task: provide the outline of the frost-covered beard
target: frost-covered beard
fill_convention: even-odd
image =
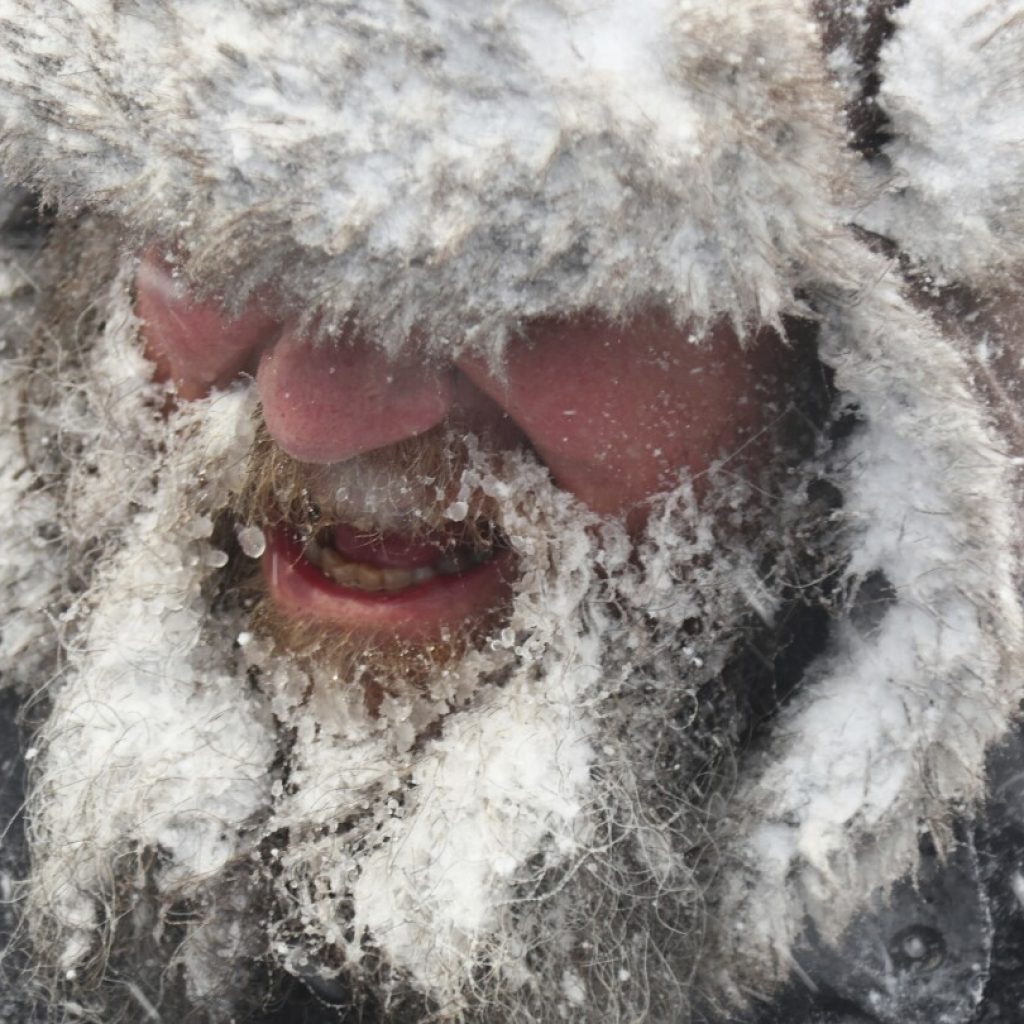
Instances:
[[[768,617],[774,599],[757,574],[779,543],[749,544],[756,519],[748,485],[721,488],[699,511],[689,479],[654,503],[650,529],[637,547],[619,521],[600,520],[551,484],[546,472],[527,453],[486,454],[469,437],[440,435],[343,469],[340,517],[371,516],[384,528],[410,525],[410,511],[431,530],[457,516],[459,540],[500,537],[518,555],[520,575],[509,617],[451,640],[457,657],[340,639],[328,630],[284,628],[283,638],[300,646],[309,671],[298,672],[249,643],[287,744],[283,794],[268,822],[261,856],[273,889],[271,941],[289,969],[346,1003],[373,991],[396,1007],[423,1001],[445,1013],[490,1019],[631,1018],[645,1009],[657,1019],[682,1020],[703,929],[704,888],[713,870],[708,799],[729,776],[735,744],[749,724],[746,692],[721,677],[753,602]],[[311,534],[324,526],[322,502],[310,518],[302,507],[319,489],[277,453],[256,480],[285,481],[274,497]]]
[[[232,522],[256,439],[253,394],[244,387],[160,416],[161,397],[138,354],[122,281],[115,282],[107,326],[64,383],[81,438],[138,438],[137,444],[103,446],[68,483],[82,551],[93,551],[84,591],[69,612],[68,667],[42,735],[31,804],[33,864],[26,917],[56,1002],[104,1022],[154,1006],[187,1019],[224,1019],[269,991],[264,977],[284,968],[341,1002],[372,1004],[386,1020],[432,1013],[470,1019],[684,1020],[698,969],[715,842],[735,749],[750,725],[747,682],[725,672],[754,614],[770,620],[790,569],[748,486],[720,475],[699,503],[688,480],[655,502],[645,536],[635,544],[618,521],[600,520],[559,489],[529,453],[490,454],[469,444],[459,460],[458,495],[435,514],[482,497],[519,562],[508,619],[410,687],[400,668],[373,667],[385,698],[369,709],[359,679],[343,677],[339,657],[282,653],[253,627],[249,589],[236,585],[239,565],[260,549],[249,522]],[[772,498],[761,511],[780,518]]]

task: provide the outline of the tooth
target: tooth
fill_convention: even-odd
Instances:
[[[356,585],[364,589],[371,591],[376,591],[385,589],[381,572],[369,566],[361,564],[354,564],[352,567],[357,581]]]
[[[407,569],[394,567],[380,568],[360,562],[349,561],[328,543],[322,544],[310,537],[305,549],[306,558],[326,576],[341,586],[357,588],[369,592],[395,592],[432,579],[439,575],[458,575],[492,559],[496,552],[492,545],[483,544],[478,547],[458,547],[441,553],[435,565]]]
[[[318,550],[319,560],[316,564],[323,569],[333,572],[337,572],[347,567],[349,563],[337,552],[330,548],[323,548]]]
[[[351,564],[346,564],[339,567],[335,574],[336,582],[346,586],[361,588],[362,584],[358,566]]]
[[[348,562],[336,552],[329,548],[323,550],[321,554],[321,570],[335,582],[344,586],[359,586],[358,567]]]
[[[391,591],[400,589],[409,586],[412,581],[412,574],[408,570],[393,568],[389,568],[380,571],[380,576],[383,583],[383,589]]]
[[[411,570],[396,568],[379,569],[363,564],[348,562],[339,554],[331,549],[323,549],[319,554],[321,571],[339,585],[354,587],[372,592],[385,591],[396,591],[434,578],[437,574],[432,567],[421,567]]]
[[[324,550],[315,541],[311,540],[306,545],[304,553],[307,560],[317,567],[323,569],[324,567]]]

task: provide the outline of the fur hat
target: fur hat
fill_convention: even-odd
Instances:
[[[413,5],[384,1],[231,4],[213,20],[204,4],[73,4],[6,1],[0,9],[5,165],[61,208],[91,207],[114,213],[138,241],[179,241],[186,273],[197,285],[241,296],[271,281],[298,310],[323,313],[327,327],[357,315],[386,345],[398,345],[415,326],[432,345],[451,350],[473,338],[492,344],[525,318],[595,309],[616,318],[655,301],[683,321],[728,313],[742,323],[773,322],[803,306],[798,294],[819,276],[838,277],[841,260],[834,244],[853,202],[837,91],[826,75],[815,24],[802,4],[762,2],[729,6],[702,1],[589,4],[570,0],[493,6],[449,0]]]

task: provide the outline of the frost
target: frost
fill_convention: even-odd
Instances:
[[[237,533],[239,544],[244,554],[248,557],[254,559],[260,558],[266,549],[266,540],[263,530],[257,526],[250,525],[238,528]]]
[[[894,12],[896,31],[882,52],[880,105],[892,122],[893,139],[886,148],[884,195],[865,212],[864,224],[894,240],[939,276],[986,281],[995,272],[1015,272],[1024,256],[1024,222],[1019,194],[1024,174],[1024,82],[1019,75],[1020,55],[1024,39],[1024,23],[1016,6],[984,0],[918,0]]]
[[[310,295],[325,306],[323,324],[329,332],[355,315],[391,351],[407,343],[412,323],[423,345],[448,353],[472,344],[494,355],[521,319],[592,308],[616,320],[653,295],[688,321],[722,314],[773,323],[794,305],[792,266],[831,262],[833,225],[846,222],[834,183],[847,177],[828,96],[809,84],[807,72],[819,63],[817,38],[804,4],[767,3],[733,17],[708,0],[681,5],[663,0],[519,3],[481,10],[476,0],[428,0],[411,6],[366,0],[359,19],[338,19],[331,4],[231,6],[212,27],[199,0],[166,2],[167,18],[138,19],[115,3],[5,0],[0,3],[0,107],[5,114],[5,158],[36,173],[48,196],[113,211],[146,237],[179,237],[184,220],[191,245],[182,271],[205,286],[252,292],[265,284],[283,291],[299,316],[314,318]],[[707,46],[728,54],[735,72],[717,78],[706,62]],[[761,260],[735,260],[752,238],[770,240]],[[736,114],[760,110],[768,93],[776,97],[772,118]],[[564,259],[569,238],[583,246],[575,263]],[[429,66],[406,55],[430,51]]]
[[[465,520],[468,514],[469,508],[467,501],[460,500],[451,503],[446,509],[444,513],[445,517],[455,522],[461,522]]]
[[[1019,871],[1015,871],[1012,875],[1010,881],[1011,889],[1013,894],[1021,908],[1024,909],[1024,875]]]
[[[585,990],[579,975],[571,971],[566,971],[563,976],[562,981],[562,991],[564,996],[571,1005],[578,1006],[582,1006],[585,1001]]]
[[[212,549],[207,553],[206,560],[206,564],[212,568],[222,568],[228,563],[229,559],[227,553],[222,550],[216,549]]]

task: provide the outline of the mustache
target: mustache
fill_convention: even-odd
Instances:
[[[280,448],[267,429],[260,412],[245,481],[230,511],[238,523],[288,527],[304,541],[329,526],[349,525],[368,533],[397,533],[410,538],[446,533],[451,544],[492,548],[500,531],[501,510],[498,503],[466,480],[466,469],[481,450],[475,437],[444,423],[421,435],[332,464],[310,464],[299,461]],[[501,452],[484,452],[485,459],[500,474]]]

